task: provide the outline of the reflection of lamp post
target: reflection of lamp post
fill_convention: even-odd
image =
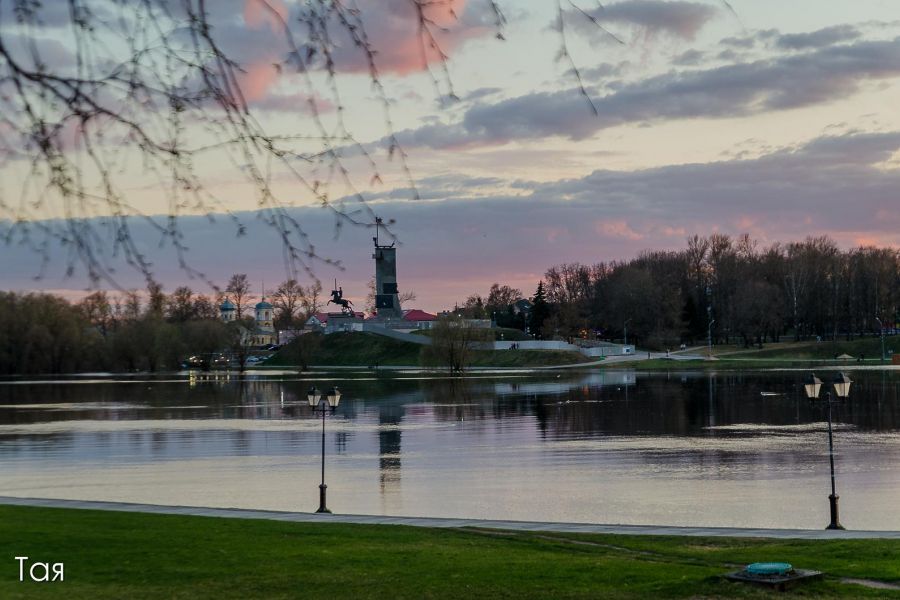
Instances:
[[[320,505],[316,513],[332,513],[326,506],[325,461],[325,417],[326,413],[333,414],[340,401],[341,394],[337,387],[332,387],[327,394],[321,394],[315,386],[309,389],[307,397],[308,402],[314,413],[321,412],[322,418],[321,459]]]
[[[832,421],[832,397],[831,392],[826,392],[828,433],[829,439],[829,451],[831,482],[831,495],[829,496],[831,521],[825,529],[844,529],[839,520],[838,502],[839,498],[836,494],[833,446]],[[839,399],[846,399],[849,395],[850,386],[852,382],[846,374],[840,373],[833,382],[835,393]],[[807,397],[811,400],[817,400],[822,383],[815,375],[810,374],[805,381],[804,386]]]

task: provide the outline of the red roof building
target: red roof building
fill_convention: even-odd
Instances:
[[[426,322],[435,321],[437,316],[418,309],[405,310],[403,314],[403,319],[407,321],[420,322]]]

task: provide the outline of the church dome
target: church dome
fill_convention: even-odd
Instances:
[[[220,311],[231,311],[236,310],[236,306],[228,299],[224,299],[226,300],[220,305]]]
[[[256,304],[255,308],[258,310],[267,309],[272,309],[273,305],[264,300]]]

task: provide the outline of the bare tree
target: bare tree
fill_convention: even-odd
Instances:
[[[112,260],[121,258],[152,280],[151,264],[131,233],[135,217],[148,223],[177,254],[180,266],[193,276],[204,276],[190,266],[179,218],[183,213],[226,213],[240,236],[246,227],[210,190],[198,165],[204,159],[230,164],[255,187],[261,218],[280,240],[287,272],[310,271],[314,262],[337,263],[319,255],[300,222],[288,210],[292,204],[280,197],[272,183],[274,174],[290,176],[306,199],[333,212],[336,229],[346,224],[374,226],[374,218],[356,181],[381,181],[381,170],[375,156],[355,139],[344,118],[344,104],[337,82],[343,60],[364,63],[383,116],[387,160],[394,160],[415,191],[405,154],[394,131],[390,97],[380,77],[378,51],[368,32],[367,21],[382,8],[377,3],[368,8],[330,0],[313,0],[288,7],[279,0],[248,0],[246,9],[267,26],[266,45],[272,49],[266,64],[243,64],[237,40],[225,34],[232,12],[204,0],[136,0],[132,2],[11,0],[0,3],[0,162],[14,164],[23,175],[20,201],[0,196],[0,237],[29,244],[49,261],[48,241],[55,240],[69,248],[68,272],[82,267],[92,282],[115,282]],[[456,17],[454,0],[410,0],[410,30],[418,39],[423,63],[441,100],[455,97],[442,41],[449,23]],[[256,75],[271,78],[284,75],[307,100],[307,125],[299,131],[271,133],[256,117],[247,81]],[[130,164],[139,163],[148,185],[166,192],[167,208],[163,217],[152,217],[130,200]],[[483,0],[493,13],[498,34],[505,21],[494,0]],[[366,170],[348,165],[348,156],[361,157]],[[321,116],[325,105],[338,107],[328,121]]]
[[[196,317],[194,292],[188,286],[182,286],[175,289],[168,299],[167,306],[167,316],[169,320],[179,323],[184,323]]]
[[[471,361],[473,352],[477,343],[487,341],[491,334],[488,330],[476,327],[469,321],[456,315],[440,316],[432,329],[431,344],[422,348],[422,359],[423,363],[430,366],[445,367],[455,373],[461,373],[467,368]]]
[[[147,286],[148,295],[147,314],[156,318],[162,318],[166,303],[166,297],[161,284],[151,280]]]
[[[82,311],[85,317],[102,335],[106,335],[113,319],[113,312],[108,295],[105,291],[100,290],[87,296],[79,303],[79,307]]]
[[[376,290],[375,279],[373,275],[367,283],[367,294],[364,307],[364,311],[368,314],[374,314],[376,311]],[[398,293],[398,297],[401,307],[406,303],[415,301],[417,297],[416,291],[411,290]]]
[[[301,372],[307,370],[322,342],[323,334],[316,332],[310,332],[299,335],[292,340],[279,352],[279,356],[293,365]]]
[[[288,279],[280,284],[275,290],[271,290],[269,294],[276,311],[276,320],[281,327],[288,327],[292,326],[297,315],[297,311],[301,308],[303,298],[305,294],[305,288],[294,279]]]
[[[320,261],[340,267],[340,263],[319,255],[306,230],[290,210],[294,202],[281,196],[273,182],[277,177],[290,179],[292,195],[333,213],[337,232],[346,225],[375,226],[374,214],[366,202],[362,181],[377,184],[388,161],[408,180],[412,198],[418,197],[406,154],[395,132],[390,93],[381,78],[379,47],[369,33],[369,21],[385,9],[380,3],[310,0],[287,5],[279,0],[247,0],[246,7],[264,27],[266,60],[248,65],[238,46],[241,35],[227,35],[232,12],[205,0],[135,0],[131,2],[91,0],[0,0],[0,165],[12,165],[22,174],[19,199],[0,194],[0,239],[29,245],[49,263],[53,240],[68,248],[67,272],[83,268],[93,285],[103,280],[115,285],[114,262],[122,260],[152,280],[152,264],[133,235],[134,221],[147,222],[163,244],[174,249],[180,266],[191,276],[205,277],[190,264],[181,215],[223,213],[240,236],[247,226],[218,199],[198,164],[227,164],[254,187],[260,217],[280,242],[287,274],[294,279]],[[456,99],[444,43],[460,4],[454,0],[405,0],[422,63],[442,104]],[[349,59],[363,65],[381,110],[384,144],[376,150],[357,141],[345,118],[349,108],[337,85],[342,67]],[[300,107],[309,117],[294,131],[272,133],[258,117],[249,79],[286,77],[306,103]],[[594,113],[598,112],[568,47],[567,21],[586,18],[603,35],[621,41],[602,24],[602,11],[584,8],[573,0],[556,0],[560,46],[558,55]],[[164,192],[166,208],[147,211],[131,199],[137,170],[144,188]],[[497,0],[479,0],[501,41],[506,22]],[[325,118],[328,105],[336,109]]]
[[[251,287],[248,278],[246,274],[235,274],[231,276],[226,287],[226,293],[230,295],[230,299],[235,305],[236,316],[238,320],[242,319],[244,315],[244,311],[248,309],[248,305],[252,298],[250,294]]]
[[[304,288],[304,293],[301,299],[302,317],[304,322],[310,317],[321,310],[323,306],[322,295],[322,284],[317,280]]]

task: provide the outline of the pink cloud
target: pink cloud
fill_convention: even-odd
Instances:
[[[266,111],[271,111],[309,115],[313,112],[313,102],[317,113],[321,114],[333,112],[336,107],[333,101],[315,94],[298,93],[285,95],[277,94],[268,94],[251,102],[254,108]]]
[[[245,0],[243,14],[245,24],[250,28],[257,29],[267,25],[274,32],[280,32],[283,28],[285,23],[288,19],[288,10],[282,0]]]
[[[427,36],[421,37],[415,5],[407,0],[360,0],[359,11],[379,72],[405,75],[420,71],[441,60],[441,52],[448,55],[456,50],[467,40],[493,31],[483,7],[468,6],[466,0],[449,0],[445,2],[423,4],[423,14],[430,23],[429,29],[434,36],[436,48]],[[239,75],[238,82],[245,100],[251,104],[264,102],[281,76],[274,65],[282,63],[288,48],[283,29],[286,23],[291,26],[300,44],[303,37],[295,22],[290,21],[290,12],[283,0],[245,0],[243,6],[243,26],[239,25],[230,34],[229,40],[240,48],[236,57],[243,65],[244,72]],[[366,55],[348,36],[345,25],[336,20],[328,25],[334,38],[333,55],[337,70],[345,72],[367,72],[369,67]],[[292,109],[288,106],[274,106],[281,101],[276,99],[271,101],[275,110]],[[328,102],[319,108],[326,112],[335,108]]]
[[[600,221],[595,224],[595,229],[598,234],[604,235],[609,237],[622,238],[634,241],[639,240],[645,237],[633,229],[624,221]]]
[[[359,3],[368,38],[376,53],[375,62],[380,72],[405,75],[425,69],[427,65],[431,65],[440,61],[441,55],[437,49],[432,47],[428,38],[420,37],[416,10],[413,4],[407,0],[364,0]],[[424,16],[434,24],[429,27],[439,48],[445,55],[450,55],[469,39],[492,34],[492,28],[483,7],[477,5],[467,6],[466,0],[449,0],[445,3],[433,3],[424,7]],[[369,68],[365,55],[351,44],[344,44],[336,53],[338,70],[350,72],[367,72]]]
[[[253,103],[262,100],[277,80],[278,76],[278,72],[274,65],[270,62],[258,62],[252,64],[245,68],[243,73],[238,76],[238,81],[240,88],[245,100],[249,103]]]

